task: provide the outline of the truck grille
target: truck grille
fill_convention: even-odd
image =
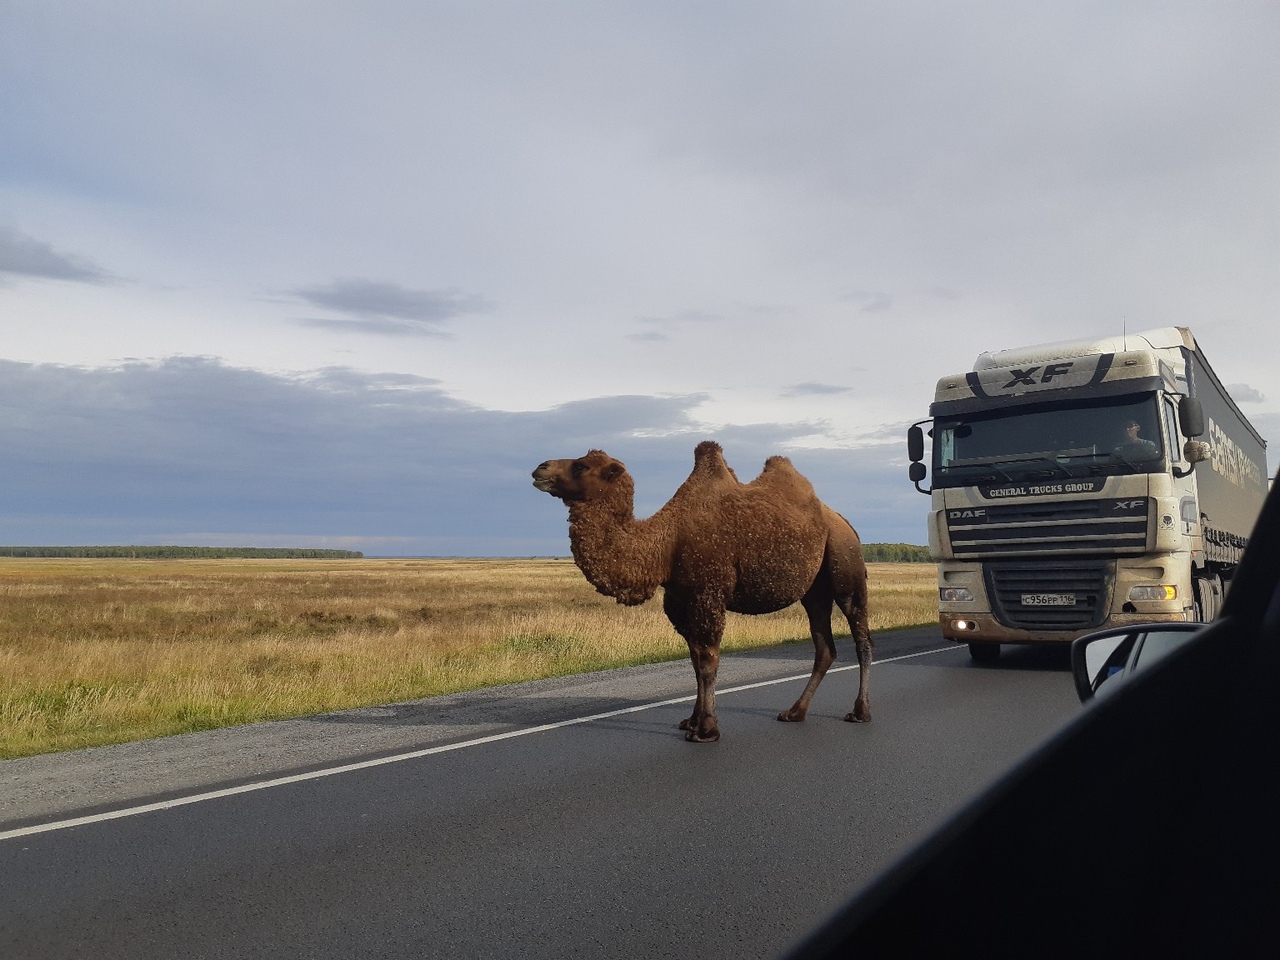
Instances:
[[[997,619],[1007,626],[1022,629],[1062,630],[1091,628],[1100,625],[1110,608],[1115,573],[1113,561],[1093,559],[1035,563],[995,562],[983,564],[987,589]],[[1046,605],[1034,601],[1068,596],[1074,600],[1072,604]]]
[[[954,556],[959,559],[1004,556],[1083,554],[1140,554],[1146,549],[1150,499],[1132,498],[1039,503],[999,504],[984,507],[947,510],[947,527]]]

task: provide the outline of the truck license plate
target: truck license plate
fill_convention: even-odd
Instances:
[[[1021,598],[1022,605],[1027,606],[1074,606],[1076,602],[1075,594],[1047,593],[1040,594],[1023,594]]]

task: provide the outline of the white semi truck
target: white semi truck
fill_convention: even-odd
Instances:
[[[981,354],[970,371],[940,379],[928,418],[907,432],[911,481],[933,499],[928,532],[931,555],[937,560],[941,630],[946,638],[967,644],[974,660],[991,661],[1005,643],[1065,642],[1105,626],[1156,620],[1209,620],[1215,616],[1268,489],[1265,443],[1224,389],[1187,328],[1169,327],[1095,340],[1061,342]],[[925,424],[933,444],[930,465],[925,467]]]

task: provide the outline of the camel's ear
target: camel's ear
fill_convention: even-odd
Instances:
[[[603,480],[611,483],[617,480],[625,471],[624,465],[617,461],[613,460],[601,470],[600,475]]]

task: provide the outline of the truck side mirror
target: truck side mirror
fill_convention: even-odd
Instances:
[[[909,468],[909,478],[920,493],[929,494],[931,490],[920,487],[927,474],[927,466],[923,463],[924,455],[924,432],[918,423],[909,427],[907,435],[908,455],[911,462]]]
[[[1203,409],[1200,401],[1196,398],[1188,396],[1182,396],[1179,401],[1179,418],[1182,432],[1185,437],[1190,438],[1198,437],[1204,434],[1205,430]]]
[[[908,429],[907,438],[908,456],[911,463],[918,463],[924,459],[924,439],[923,432],[920,426],[914,425]],[[913,476],[912,479],[923,479],[923,476],[917,478]]]

